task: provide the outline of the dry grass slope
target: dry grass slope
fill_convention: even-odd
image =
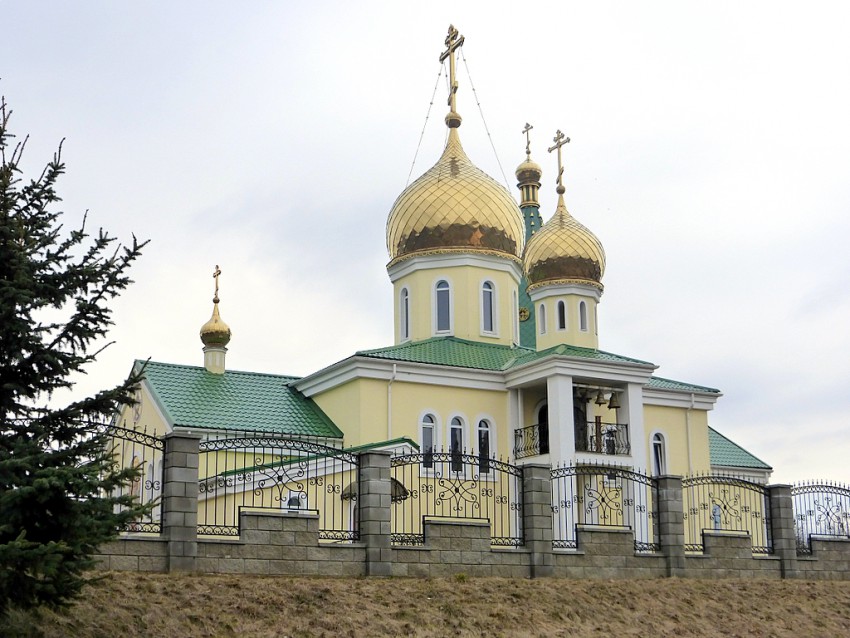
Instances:
[[[88,587],[83,598],[64,612],[13,613],[0,631],[10,636],[77,637],[151,636],[350,637],[395,636],[437,637],[456,636],[546,637],[551,636],[747,636],[850,636],[850,582],[653,580],[649,581],[528,580],[484,579],[459,577],[440,579],[347,579],[229,576],[190,576],[114,573]]]

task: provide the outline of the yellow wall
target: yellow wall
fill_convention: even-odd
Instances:
[[[541,292],[534,295],[535,316],[537,324],[535,328],[537,332],[536,342],[538,351],[562,344],[598,349],[598,330],[596,318],[596,310],[597,302],[593,297],[573,294],[546,296],[546,292]],[[564,300],[566,315],[566,330],[558,330],[557,303]],[[587,305],[587,331],[580,330],[579,313],[579,302],[584,300]],[[546,322],[546,333],[540,334],[540,309],[541,304],[545,306]]]
[[[650,468],[652,449],[651,444],[653,432],[661,432],[665,439],[667,462],[667,473],[677,475],[706,472],[710,471],[710,463],[708,433],[708,411],[681,408],[644,405],[644,423],[647,451],[650,456],[647,460]],[[688,417],[690,422],[690,442],[691,446],[690,467],[688,453],[688,434],[686,430],[686,424]]]
[[[158,410],[150,393],[143,382],[135,394],[139,404],[135,406],[125,406],[119,414],[118,426],[126,428],[145,432],[154,436],[162,436],[168,432],[166,424],[161,414]]]
[[[410,295],[411,339],[415,341],[435,336],[434,288],[439,280],[444,279],[450,283],[452,296],[452,334],[460,338],[510,346],[514,341],[514,324],[518,319],[514,317],[512,297],[518,288],[516,280],[507,272],[475,266],[457,266],[452,267],[418,270],[394,282],[395,342],[401,342],[400,323],[400,296],[402,288],[407,287]],[[482,333],[481,286],[486,279],[495,285],[495,334]]]

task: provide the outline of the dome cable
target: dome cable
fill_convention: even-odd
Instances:
[[[415,165],[420,149],[430,115],[437,89],[439,85],[440,78],[442,77],[445,64],[441,64],[437,77],[434,88],[425,119],[417,146],[411,166],[405,186],[409,185],[410,181]]]

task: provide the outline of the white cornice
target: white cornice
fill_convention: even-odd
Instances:
[[[545,298],[560,296],[575,295],[590,297],[594,299],[597,303],[600,301],[602,293],[598,288],[588,285],[572,284],[552,285],[544,285],[534,289],[528,294],[534,303]]]
[[[718,398],[723,395],[716,393],[708,393],[690,392],[683,390],[670,390],[655,388],[643,387],[643,399],[645,405],[653,405],[667,407],[689,408],[707,411],[712,410]]]
[[[518,284],[522,275],[521,268],[519,264],[509,259],[486,254],[462,253],[448,253],[444,254],[415,256],[388,267],[388,272],[391,282],[395,283],[399,279],[419,270],[450,268],[468,266],[472,266],[497,270],[510,274]]]
[[[404,382],[497,391],[506,391],[503,372],[499,371],[488,371],[450,366],[409,362],[386,359],[378,359],[355,355],[296,382],[292,385],[307,397],[312,397],[354,380],[362,378],[399,382]]]
[[[505,376],[507,388],[520,387],[544,380],[550,376],[561,375],[614,382],[646,384],[656,368],[653,364],[610,361],[573,357],[561,354],[553,354],[544,358],[508,371]]]

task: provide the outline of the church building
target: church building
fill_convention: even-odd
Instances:
[[[556,465],[617,465],[657,475],[726,472],[766,483],[772,468],[709,426],[709,414],[722,394],[717,389],[656,376],[655,363],[601,350],[597,308],[603,298],[606,257],[601,240],[569,211],[561,152],[568,139],[559,130],[549,151],[557,158],[557,205],[554,211],[541,210],[538,197],[543,170],[532,158],[528,124],[525,157],[516,170],[518,192],[512,193],[472,163],[462,144],[456,54],[464,39],[451,27],[440,60],[447,63],[450,86],[446,147],[434,165],[402,191],[390,209],[386,225],[387,267],[394,307],[394,338],[388,347],[361,351],[301,378],[228,370],[225,359],[232,332],[219,313],[218,268],[212,316],[202,327],[203,366],[148,361],[135,406],[126,409],[119,420],[157,434],[183,429],[213,437],[236,431],[261,431],[306,438],[344,449],[440,450],[501,458],[517,464],[529,462]],[[576,211],[591,226],[593,211]]]

